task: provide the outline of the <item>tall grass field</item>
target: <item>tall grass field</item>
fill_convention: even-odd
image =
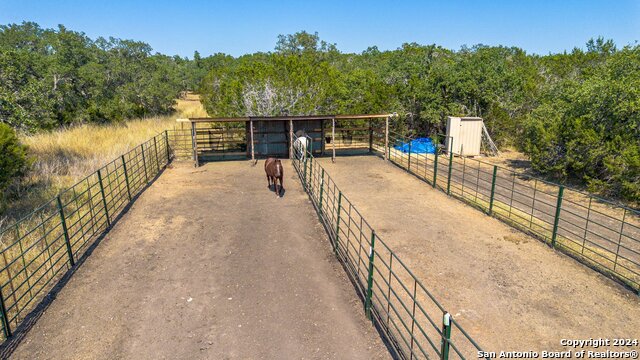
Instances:
[[[176,118],[203,117],[207,115],[196,94],[187,93],[183,98],[176,100],[175,115],[130,120],[122,123],[104,125],[86,124],[33,135],[23,135],[20,140],[28,146],[33,163],[25,179],[21,182],[12,186],[6,199],[6,203],[0,206],[0,224],[17,220],[44,202],[55,196],[61,190],[68,187],[105,164],[162,131],[176,127]]]

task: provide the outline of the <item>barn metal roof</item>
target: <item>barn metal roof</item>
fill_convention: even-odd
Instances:
[[[187,121],[192,123],[209,122],[237,122],[260,121],[286,121],[290,120],[293,121],[316,120],[329,120],[333,119],[340,120],[371,119],[374,118],[385,118],[394,116],[396,114],[358,114],[354,115],[314,115],[292,116],[282,116],[264,117],[260,116],[250,117],[223,117],[215,118],[205,117],[182,119],[178,119],[178,121]]]

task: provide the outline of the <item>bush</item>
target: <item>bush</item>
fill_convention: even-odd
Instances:
[[[4,191],[15,179],[23,175],[28,165],[27,148],[21,144],[12,128],[6,124],[0,123],[0,192]]]

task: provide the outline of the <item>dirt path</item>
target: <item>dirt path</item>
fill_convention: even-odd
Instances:
[[[614,282],[530,237],[432,188],[415,177],[376,156],[339,158],[334,165],[327,159],[319,159],[336,183],[385,240],[463,326],[487,351],[516,350],[566,350],[558,344],[561,338],[587,339],[591,338],[640,337],[640,301],[637,296]]]
[[[84,359],[145,358],[324,358],[374,359],[390,357],[376,331],[366,319],[360,302],[341,268],[334,259],[325,234],[290,165],[286,161],[285,196],[279,200],[267,189],[261,162],[255,168],[245,161],[208,164],[196,169],[186,164],[169,169],[137,201],[72,278],[13,354],[15,358],[26,359],[50,358]]]
[[[557,235],[558,244],[576,256],[583,257],[596,264],[602,269],[613,272],[623,277],[631,287],[638,288],[640,281],[640,218],[635,212],[610,205],[602,201],[590,199],[583,194],[565,188],[559,219]],[[498,169],[496,174],[494,210],[496,216],[504,218],[545,238],[547,242],[551,242],[558,199],[558,188],[540,181],[523,178],[518,174]],[[455,157],[452,164],[450,191],[454,195],[465,199],[487,210],[491,196],[493,167],[487,164],[471,159]],[[415,175],[432,182],[434,170],[434,155],[414,154],[410,163],[406,154],[393,150],[390,154],[393,161],[405,168],[409,166]],[[447,188],[449,159],[441,155],[438,159],[438,176],[437,185],[444,192]]]

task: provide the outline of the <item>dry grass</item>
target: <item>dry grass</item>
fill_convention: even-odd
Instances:
[[[185,98],[177,101],[176,113],[170,116],[131,120],[120,124],[98,125],[82,125],[34,135],[23,135],[21,140],[29,146],[29,152],[35,161],[25,180],[11,188],[8,198],[4,214],[0,213],[0,229],[8,230],[0,233],[0,268],[0,283],[8,284],[4,294],[12,325],[17,326],[68,265],[67,254],[60,219],[51,200],[62,189],[68,188],[111,161],[166,129],[176,126],[175,118],[184,117],[207,116],[196,95],[188,93]],[[75,187],[72,193],[76,200],[66,203],[65,211],[70,242],[76,257],[81,253],[81,247],[91,242],[107,225],[96,184],[89,188],[97,179],[93,178]],[[109,208],[116,209],[121,208],[123,192],[117,180],[111,179],[108,171],[102,174],[109,186],[106,197],[110,202]],[[130,159],[130,174],[142,171],[139,161]],[[138,174],[137,187],[141,186],[142,176]],[[110,187],[114,182],[116,187],[115,191]],[[48,205],[33,212],[43,204]],[[12,226],[20,218],[25,219]],[[155,171],[152,164],[148,170]],[[115,170],[113,176],[118,176]]]
[[[209,116],[201,103],[199,95],[191,93],[187,93],[183,98],[177,100],[177,104],[176,107],[181,117],[189,118],[194,117],[204,117]]]
[[[67,188],[105,164],[162,131],[176,126],[176,118],[206,116],[206,112],[200,102],[197,94],[186,94],[183,99],[177,99],[176,113],[168,116],[132,120],[118,124],[99,125],[87,124],[34,135],[22,136],[22,141],[29,146],[29,151],[34,160],[33,167],[23,182],[14,186],[11,190],[9,201],[6,205],[5,215],[10,219],[17,219],[52,197],[62,189]]]

